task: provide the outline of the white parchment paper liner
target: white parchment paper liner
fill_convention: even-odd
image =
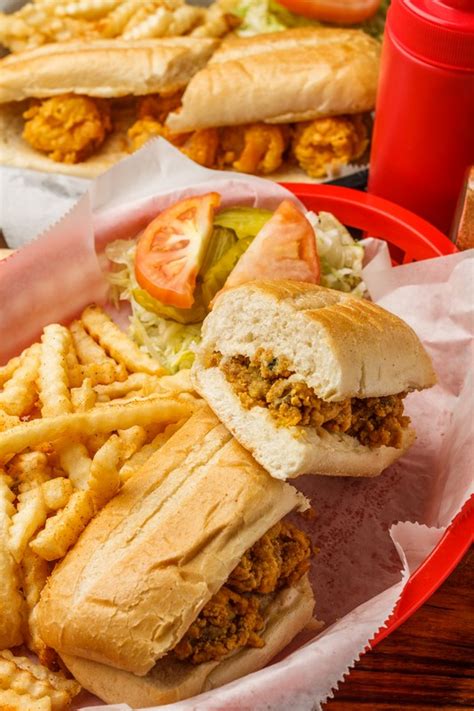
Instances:
[[[472,366],[473,316],[472,309],[473,251],[391,269],[381,243],[372,243],[371,250],[378,254],[367,267],[365,277],[373,299],[409,322],[421,337],[434,362],[440,383],[429,391],[411,394],[405,402],[419,437],[411,450],[378,478],[365,480],[306,476],[292,482],[311,498],[318,515],[314,523],[302,522],[321,550],[311,572],[319,616],[328,625],[315,640],[305,632],[269,667],[213,691],[164,708],[176,711],[194,709],[300,711],[318,709],[389,617],[410,575],[435,547],[445,529],[472,492],[473,432],[472,384],[467,379]],[[217,190],[225,195],[224,204],[246,204],[273,207],[287,194],[280,186],[260,179],[205,170],[193,164],[164,142],[154,141],[95,181],[90,192],[52,229],[0,265],[0,359],[9,357],[37,336],[43,325],[53,320],[66,321],[92,300],[104,300],[106,289],[94,246],[100,249],[111,239],[130,236],[165,206],[185,195]],[[75,708],[100,703],[84,693]],[[109,709],[125,709],[124,705],[111,705]]]

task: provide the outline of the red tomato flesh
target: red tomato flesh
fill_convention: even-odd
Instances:
[[[374,15],[381,4],[381,0],[278,0],[278,2],[289,10],[297,14],[313,19],[344,24],[353,24],[365,21]]]
[[[135,262],[135,275],[140,286],[162,303],[180,308],[189,308],[193,305],[196,280],[213,228],[214,213],[220,202],[220,196],[217,192],[203,195],[182,200],[161,212],[146,228],[138,240]]]
[[[320,283],[320,266],[317,251],[315,234],[311,225],[299,209],[290,200],[284,200],[270,219],[260,231],[228,277],[222,291],[253,280],[292,280],[313,283]]]

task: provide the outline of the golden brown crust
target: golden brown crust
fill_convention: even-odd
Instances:
[[[167,124],[172,131],[189,130],[214,126],[228,126],[262,121],[280,123],[308,120],[320,117],[369,111],[374,108],[379,64],[379,43],[360,31],[320,28],[308,28],[241,39],[230,38],[225,40],[210,62],[190,80],[184,95],[182,108],[169,116]]]
[[[195,666],[179,662],[171,657],[166,657],[159,661],[146,676],[141,677],[88,660],[63,654],[63,661],[82,685],[108,703],[127,703],[133,708],[158,705],[176,702],[210,689],[215,688],[263,667],[281,650],[285,647],[302,628],[311,621],[314,604],[314,599],[308,579],[305,575],[293,589],[283,591],[279,594],[268,612],[266,630],[261,634],[265,641],[265,646],[259,649],[247,648],[221,662],[209,662]]]
[[[0,61],[0,104],[32,97],[43,98],[71,92],[91,96],[107,98],[130,95],[139,95],[176,90],[186,85],[193,74],[203,66],[218,45],[218,40],[181,37],[156,40],[121,41],[116,39],[85,42],[57,43],[15,55],[11,55]]]
[[[210,411],[205,410],[192,417],[98,515],[88,527],[74,548],[55,570],[41,598],[38,615],[40,633],[47,644],[60,652],[84,657],[140,674],[146,674],[158,658],[175,646],[204,605],[222,585],[247,548],[289,511],[302,503],[301,496],[292,487],[273,480],[230,435]]]

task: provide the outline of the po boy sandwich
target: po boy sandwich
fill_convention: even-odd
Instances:
[[[0,59],[0,164],[87,177],[94,177],[128,154],[132,147],[132,138],[127,138],[127,131],[138,119],[142,128],[153,118],[164,122],[169,112],[179,105],[182,92],[192,75],[203,66],[217,46],[218,40],[206,38],[177,37],[154,40],[98,40],[49,45]],[[183,140],[180,148],[192,158],[196,157],[197,136],[192,140]]]
[[[308,537],[294,525],[282,520],[291,510],[307,508],[306,499],[291,486],[271,478],[233,438],[207,407],[191,418],[95,518],[67,557],[57,566],[43,592],[38,609],[39,632],[46,643],[58,651],[65,664],[82,685],[109,703],[124,702],[134,707],[171,703],[220,685],[264,666],[312,619],[314,599],[307,575],[312,547]]]
[[[268,174],[279,180],[305,180],[322,177],[362,158],[368,146],[370,135],[370,112],[374,109],[379,65],[379,43],[360,30],[323,28],[296,29],[244,38],[228,37],[201,71],[193,77],[182,98],[182,106],[169,115],[165,125],[171,133],[206,131],[210,167],[231,168],[240,172]]]
[[[263,281],[249,283],[221,293],[203,325],[202,338],[192,370],[195,387],[238,440],[272,476],[283,479],[308,473],[349,476],[376,476],[401,456],[414,441],[415,435],[408,417],[403,414],[403,400],[409,392],[430,387],[437,381],[430,359],[414,331],[399,318],[369,301],[311,284],[292,281]]]

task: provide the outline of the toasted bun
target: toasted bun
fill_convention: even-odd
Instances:
[[[379,43],[361,31],[348,29],[303,28],[245,38],[230,38],[225,40],[210,62],[192,78],[184,94],[182,108],[168,116],[167,124],[172,131],[194,130],[212,126],[227,126],[260,121],[280,123],[310,120],[320,117],[369,111],[374,108],[379,66]]]
[[[113,124],[113,130],[98,151],[85,161],[72,164],[54,161],[35,149],[21,137],[25,123],[22,115],[28,106],[27,102],[18,102],[0,106],[0,164],[52,173],[76,176],[84,178],[93,178],[99,175],[123,158],[128,156],[126,132],[137,116],[131,106],[124,106],[114,111]]]
[[[272,479],[235,440],[208,409],[193,416],[122,489],[88,526],[76,545],[54,571],[42,595],[38,610],[39,633],[45,642],[59,652],[94,660],[141,675],[146,674],[160,657],[177,644],[204,605],[223,584],[245,551],[273,525],[295,507],[305,506],[306,500],[292,487]]]
[[[192,373],[196,388],[232,433],[274,477],[285,479],[307,473],[356,476],[375,476],[401,456],[414,440],[414,431],[406,430],[401,448],[385,447],[371,448],[364,446],[352,437],[307,427],[278,427],[266,408],[256,407],[246,410],[219,367],[206,368],[207,356],[217,350],[227,357],[238,354],[250,357],[261,347],[290,360],[292,371],[326,401],[338,401],[353,397],[362,398],[383,396],[432,386],[436,379],[429,357],[413,330],[400,319],[371,302],[310,284],[268,281],[250,283],[221,294],[205,322]]]
[[[56,43],[33,50],[10,55],[0,61],[0,104],[33,97],[44,98],[70,92],[105,98],[173,91],[185,86],[195,72],[203,66],[218,45],[218,39],[180,37],[155,40],[122,41],[117,39],[81,42]]]
[[[280,592],[269,608],[266,627],[262,635],[266,645],[261,648],[245,648],[220,662],[211,662],[195,665],[181,662],[168,656],[158,661],[146,676],[142,677],[87,660],[62,654],[63,661],[81,685],[108,703],[128,703],[132,708],[173,703],[222,685],[263,667],[297,635],[311,620],[315,600],[306,575],[295,587]]]

